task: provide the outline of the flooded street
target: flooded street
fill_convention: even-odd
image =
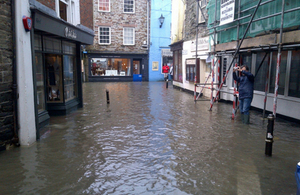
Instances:
[[[167,90],[164,82],[129,82],[127,83],[83,83],[84,107],[66,116],[51,117],[50,124],[45,127],[45,133],[39,141],[30,147],[15,148],[0,153],[0,194],[124,194],[136,195],[147,194],[170,194],[174,195],[189,194],[219,195],[250,194],[256,195],[263,194],[296,194],[297,188],[295,177],[296,165],[300,159],[300,129],[299,124],[288,122],[278,119],[275,123],[273,151],[273,157],[265,157],[265,136],[267,128],[267,121],[262,121],[262,112],[251,111],[250,125],[245,125],[239,120],[231,121],[232,104],[216,103],[210,113],[208,101],[199,101],[194,104],[193,95],[176,90],[171,84]],[[106,104],[106,88],[110,91],[110,105]]]

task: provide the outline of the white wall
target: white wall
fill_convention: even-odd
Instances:
[[[26,32],[23,25],[22,18],[24,16],[30,16],[29,1],[15,1],[16,17],[15,25],[16,33],[16,59],[17,71],[18,93],[19,93],[18,106],[19,132],[20,144],[27,146],[31,144],[36,141],[36,133],[34,101],[34,96],[32,59],[31,45],[30,36],[30,32]]]

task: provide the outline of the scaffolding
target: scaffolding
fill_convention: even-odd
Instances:
[[[220,18],[220,0],[211,0],[207,6],[208,14],[215,17],[210,17],[206,20],[208,24],[208,28],[210,31],[209,35],[213,41],[213,51],[211,51],[212,58],[211,77],[211,87],[206,87],[208,78],[204,84],[202,85],[195,83],[195,95],[196,93],[196,87],[202,87],[198,97],[194,96],[195,102],[199,97],[204,88],[211,89],[210,108],[210,112],[212,109],[214,104],[218,99],[226,78],[234,63],[234,62],[239,63],[236,59],[241,51],[242,53],[241,46],[246,37],[254,37],[263,33],[265,34],[279,31],[279,43],[270,45],[262,46],[258,48],[250,49],[252,50],[267,51],[255,75],[256,76],[266,57],[269,53],[268,67],[270,67],[270,51],[273,49],[278,50],[275,85],[274,95],[273,112],[274,117],[276,117],[277,101],[279,81],[282,48],[284,47],[282,43],[283,29],[300,25],[300,20],[291,20],[292,17],[300,18],[300,1],[286,0],[237,0],[237,8],[235,9],[236,19],[232,22],[228,24],[220,25],[220,21],[216,18]],[[228,54],[232,54],[232,59],[221,82],[220,81],[220,56]],[[228,52],[224,51],[216,52],[216,41],[218,35],[218,44],[231,42],[232,41],[236,41],[236,48]],[[234,100],[232,118],[233,120],[238,107],[237,101],[238,91],[235,87],[233,92]],[[269,68],[266,77],[264,107],[263,115],[265,115],[266,104],[268,88]],[[217,76],[218,77],[217,82],[214,82],[215,61],[218,61]],[[198,0],[196,0],[198,8],[197,11],[197,25],[198,23],[199,7],[204,17],[204,15]],[[259,24],[261,26],[261,30],[252,29],[249,33],[249,28]],[[198,25],[197,28],[197,32],[196,45],[198,38]],[[215,97],[213,95],[213,91],[217,91]],[[266,25],[270,23],[269,20],[272,20],[271,25]],[[285,1],[288,1],[287,6],[285,6]],[[217,84],[217,88],[212,87]],[[197,48],[196,50],[196,59],[197,57]]]

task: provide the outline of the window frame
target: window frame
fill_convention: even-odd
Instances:
[[[132,12],[126,12],[125,9],[125,1],[127,0],[123,0],[123,13],[130,14],[136,13],[135,12],[135,0],[131,0],[133,1],[133,8]]]
[[[103,1],[104,4],[104,1],[105,1],[106,4],[106,0],[99,0],[98,1],[98,11],[101,12],[110,12],[111,11],[110,6],[111,8],[111,2],[112,1],[108,0],[108,10],[100,10],[100,6],[99,5],[100,5],[100,1]]]
[[[98,44],[101,45],[110,45],[111,43],[111,27],[109,26],[99,26],[98,29]],[[109,38],[109,43],[101,43],[100,40],[100,28],[108,28],[109,30],[109,36],[108,34]]]
[[[123,30],[123,45],[135,45],[135,28],[133,27],[124,27]],[[125,29],[132,29],[133,31],[132,30],[133,34],[133,38],[132,36],[133,40],[133,43],[131,44],[126,44],[125,41]]]

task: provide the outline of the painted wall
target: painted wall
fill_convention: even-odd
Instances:
[[[32,54],[31,47],[30,32],[26,32],[23,26],[22,20],[21,20],[23,16],[30,16],[29,1],[15,1],[16,21],[15,20],[16,38],[16,55],[17,73],[18,91],[19,95],[18,104],[19,132],[20,144],[26,146],[30,145],[36,141],[36,133],[35,116],[34,95],[32,58],[31,59]]]
[[[179,41],[183,39],[184,23],[185,17],[185,13],[186,7],[183,0],[173,0],[172,3],[172,22],[171,43],[174,43]]]
[[[169,49],[169,45],[171,44],[171,40],[170,35],[171,31],[171,27],[172,11],[171,13],[172,5],[172,1],[170,0],[151,0],[151,4],[150,33],[150,39],[149,62],[149,81],[162,81],[164,80],[164,76],[161,72],[162,68],[162,49]],[[162,14],[165,19],[161,29],[159,19]],[[158,70],[153,70],[152,67],[153,62],[158,62]]]

